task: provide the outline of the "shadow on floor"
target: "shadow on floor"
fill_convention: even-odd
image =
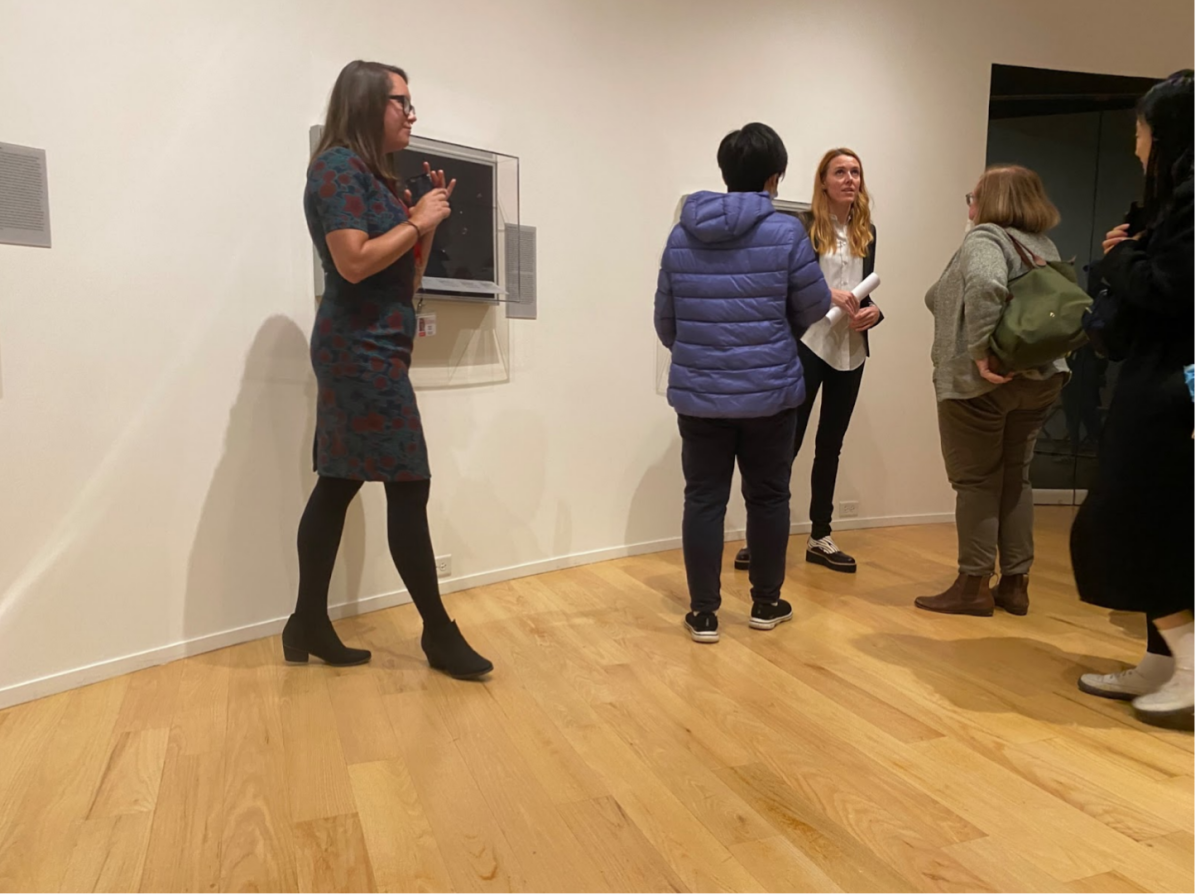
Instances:
[[[854,647],[895,667],[908,669],[923,684],[957,708],[972,712],[1017,714],[1052,725],[1098,728],[1139,726],[1124,704],[1086,695],[1077,689],[1078,676],[1088,672],[1109,673],[1128,666],[1114,659],[1065,651],[1048,642],[1020,637],[987,637],[971,639],[947,640],[909,634],[873,633],[856,638]]]

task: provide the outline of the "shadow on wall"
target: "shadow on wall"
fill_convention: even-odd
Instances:
[[[188,641],[282,618],[293,610],[298,582],[296,531],[305,504],[316,477],[312,470],[312,446],[315,423],[316,384],[309,360],[308,339],[292,319],[275,315],[261,326],[247,356],[241,388],[230,415],[222,458],[218,463],[200,517],[189,562],[182,637]],[[356,498],[348,513],[339,559],[331,590],[331,603],[358,599],[365,552],[365,525],[361,499]]]
[[[641,450],[630,460],[630,471],[645,470],[629,504],[624,544],[632,548],[642,545],[681,538],[684,486],[681,458],[681,440],[675,435],[657,450],[657,459],[649,460]],[[664,526],[664,517],[670,520]]]
[[[511,458],[511,446],[521,445],[520,464],[539,475],[524,481],[509,474],[498,454],[489,458],[501,468],[483,466],[459,467],[456,461],[462,450],[444,452],[433,471],[433,486],[430,511],[436,554],[448,553],[456,544],[468,561],[462,565],[490,570],[520,566],[543,559],[566,555],[571,549],[573,526],[571,507],[561,498],[556,502],[553,543],[540,543],[532,527],[544,500],[548,457],[546,453],[547,435],[541,415],[530,410],[517,410],[497,416],[483,424],[465,417],[452,419],[446,427],[434,436],[440,442],[458,445],[505,445],[504,457]],[[489,525],[486,543],[469,543],[464,532],[457,527],[457,520],[468,520]],[[455,482],[454,491],[442,492],[438,482]]]

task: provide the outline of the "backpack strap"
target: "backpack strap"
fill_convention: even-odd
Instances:
[[[1009,233],[1005,231],[1009,238],[1022,262],[1031,269],[1043,267],[1047,264],[1046,260],[1032,252]]]

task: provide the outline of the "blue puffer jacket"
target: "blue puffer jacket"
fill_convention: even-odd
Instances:
[[[806,396],[796,339],[829,311],[831,295],[803,225],[796,217],[776,212],[767,193],[700,193],[687,197],[680,222],[671,233],[662,259],[655,304],[655,322],[660,340],[673,352],[667,400],[680,414],[712,418],[749,418],[770,416],[802,404]]]

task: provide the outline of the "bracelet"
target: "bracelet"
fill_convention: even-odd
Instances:
[[[424,235],[419,227],[413,222],[409,219],[406,219],[403,223],[410,225],[417,232],[418,236],[418,241],[422,240]]]

